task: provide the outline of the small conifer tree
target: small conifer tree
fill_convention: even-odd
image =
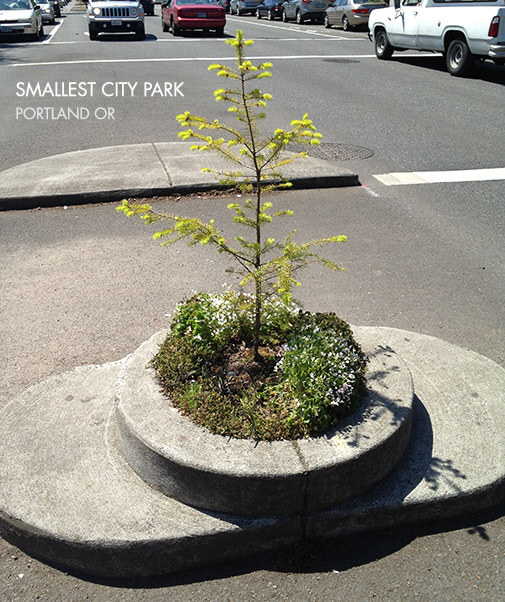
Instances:
[[[232,246],[212,220],[204,222],[196,218],[179,216],[155,211],[149,204],[133,204],[126,200],[116,208],[127,216],[138,215],[148,224],[162,220],[170,222],[170,226],[153,234],[155,239],[163,239],[162,244],[169,245],[180,240],[188,240],[187,244],[214,244],[219,253],[226,253],[240,265],[236,271],[242,276],[241,287],[252,283],[254,294],[254,327],[253,340],[255,360],[260,361],[259,350],[263,300],[274,291],[286,304],[292,301],[292,287],[301,285],[293,276],[297,270],[313,262],[320,262],[334,270],[342,269],[332,261],[318,256],[314,248],[330,242],[343,242],[347,239],[343,235],[319,239],[299,244],[294,241],[294,230],[282,242],[270,237],[265,240],[262,234],[262,226],[277,217],[293,215],[291,210],[273,212],[272,202],[262,200],[264,193],[292,185],[282,177],[281,169],[299,158],[307,156],[305,152],[289,153],[285,148],[291,143],[319,144],[321,137],[306,113],[302,119],[291,121],[291,129],[276,128],[270,136],[262,137],[258,123],[266,117],[264,109],[273,96],[255,87],[251,89],[250,82],[271,77],[272,64],[265,61],[256,67],[245,56],[245,48],[253,44],[252,40],[244,40],[242,31],[238,30],[235,38],[225,41],[235,49],[236,61],[234,67],[218,64],[211,65],[208,70],[216,70],[218,76],[235,83],[235,88],[220,88],[214,92],[215,99],[230,104],[228,111],[234,115],[239,124],[233,127],[217,119],[210,121],[203,117],[195,116],[188,111],[176,117],[183,130],[178,134],[182,139],[198,141],[190,149],[215,152],[235,166],[237,170],[212,170],[205,167],[202,171],[218,173],[222,184],[234,186],[250,197],[243,202],[229,203],[228,208],[234,212],[233,221],[252,230],[252,237],[234,236],[237,247]],[[217,136],[212,136],[210,132],[217,132]]]

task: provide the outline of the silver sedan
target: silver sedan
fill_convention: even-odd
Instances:
[[[341,28],[346,31],[350,30],[355,27],[367,27],[370,13],[377,8],[383,8],[388,5],[383,0],[335,0],[327,9],[325,14],[324,21],[325,27],[329,28],[333,25]]]

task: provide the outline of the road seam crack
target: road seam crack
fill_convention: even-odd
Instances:
[[[156,143],[151,143],[152,146],[164,170],[168,181],[169,186],[172,186],[173,184],[170,174],[167,167],[162,158],[155,144]]]

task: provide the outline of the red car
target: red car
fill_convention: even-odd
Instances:
[[[218,0],[169,0],[162,3],[162,29],[166,32],[171,30],[174,36],[179,35],[185,30],[214,30],[217,35],[223,35],[226,21],[225,10]]]

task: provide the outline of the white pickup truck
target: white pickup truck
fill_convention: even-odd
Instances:
[[[395,50],[411,49],[440,52],[444,54],[448,71],[453,75],[465,75],[471,68],[475,59],[491,59],[498,65],[505,65],[505,0],[391,0],[389,7],[372,11],[369,20],[370,39],[374,42],[376,56],[380,59],[390,59]]]

